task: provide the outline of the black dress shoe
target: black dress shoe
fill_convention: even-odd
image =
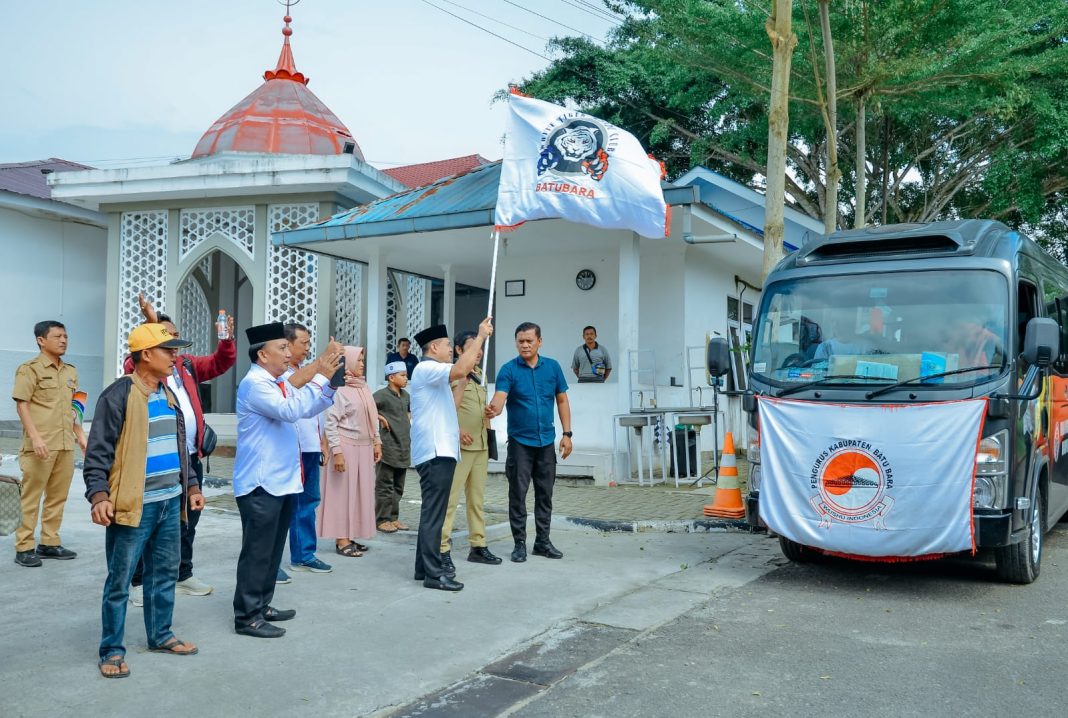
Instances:
[[[430,577],[425,578],[422,585],[426,588],[448,591],[459,591],[464,588],[464,584],[455,580],[447,575],[443,575],[437,579]]]
[[[497,565],[502,563],[502,559],[494,554],[486,547],[474,547],[470,550],[467,561],[471,562],[490,565]]]
[[[455,578],[456,574],[456,569],[451,557],[451,552],[444,552],[440,554],[441,562],[444,574],[450,578]]]
[[[564,554],[549,542],[546,542],[542,544],[535,544],[532,551],[533,555],[546,557],[552,559],[562,559]]]
[[[38,545],[35,552],[37,557],[43,559],[71,560],[77,557],[77,553],[62,546],[52,546]]]
[[[527,558],[527,552],[525,543],[516,543],[514,549],[511,554],[511,562],[525,562]]]
[[[286,632],[285,629],[270,624],[263,620],[258,620],[250,624],[235,624],[235,631],[237,634],[260,638],[276,638],[284,636]]]
[[[290,620],[295,617],[296,613],[295,609],[278,609],[269,606],[264,612],[264,618],[268,621],[277,622]]]
[[[39,567],[42,565],[42,561],[37,556],[34,551],[29,551],[16,552],[15,563],[24,567]]]

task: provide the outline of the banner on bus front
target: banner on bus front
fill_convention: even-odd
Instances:
[[[797,543],[844,555],[890,559],[919,557],[974,550],[972,498],[977,452],[986,410],[985,399],[911,405],[846,405],[759,397],[762,478],[760,489],[760,516],[772,530]]]

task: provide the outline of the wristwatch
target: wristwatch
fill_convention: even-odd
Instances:
[[[561,433],[563,437],[572,438],[574,432],[570,431],[565,431]]]

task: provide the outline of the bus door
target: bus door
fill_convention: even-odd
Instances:
[[[1048,401],[1048,414],[1043,412],[1046,418],[1049,456],[1051,469],[1049,487],[1048,508],[1055,510],[1068,505],[1068,281],[1059,281],[1055,278],[1048,278],[1044,284],[1044,296],[1047,316],[1058,322],[1061,337],[1059,354],[1052,365],[1044,392]]]

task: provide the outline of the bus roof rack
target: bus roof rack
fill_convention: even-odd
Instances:
[[[798,251],[795,262],[799,266],[834,262],[873,261],[899,258],[920,258],[974,254],[981,241],[989,235],[1010,231],[1004,224],[991,220],[964,220],[950,222],[901,224],[873,227],[837,232],[808,243]]]

